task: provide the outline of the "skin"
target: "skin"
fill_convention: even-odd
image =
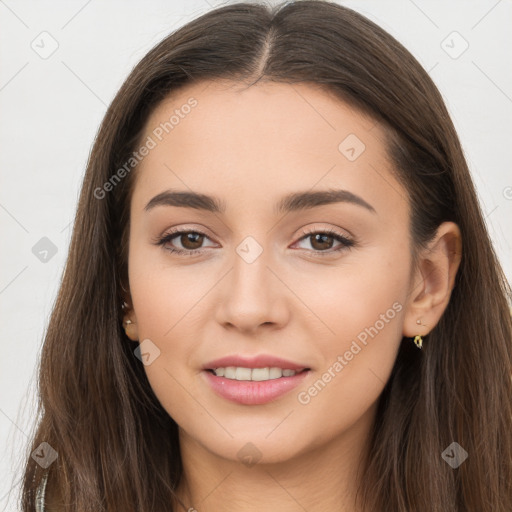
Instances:
[[[354,512],[358,463],[364,455],[379,396],[389,377],[403,336],[426,335],[437,324],[448,303],[462,252],[458,225],[445,222],[413,270],[409,229],[410,207],[406,191],[393,175],[385,150],[384,129],[315,85],[262,83],[244,89],[240,83],[210,81],[187,86],[162,102],[147,122],[144,139],[192,96],[199,102],[139,164],[131,206],[129,257],[129,337],[134,340],[150,339],[161,352],[144,370],[161,405],[179,425],[184,477],[178,493],[186,507],[203,512],[278,510],[282,512],[339,510]],[[308,365],[312,370],[303,385],[268,404],[247,406],[230,402],[211,391],[201,373],[201,366],[215,358],[238,353],[246,355],[270,354]],[[290,192],[323,190],[345,188],[373,206],[375,213],[356,204],[341,202],[278,215],[273,212],[274,204]],[[398,303],[401,309],[380,329],[326,386],[306,404],[299,403],[298,394],[308,390],[351,346],[357,336]],[[156,195],[170,188],[216,196],[226,204],[225,214],[173,206],[158,206],[146,212],[145,205]],[[205,249],[200,256],[176,255],[153,243],[173,227],[198,229],[208,236],[195,244],[177,235],[167,246]],[[318,233],[330,228],[356,242],[354,246],[334,252],[341,242],[327,237],[323,257],[317,255],[323,248],[312,236],[304,238],[306,229]],[[238,255],[235,248],[249,235],[264,249],[251,265]],[[352,162],[337,147],[350,134],[356,134],[367,148]],[[249,467],[239,460],[238,452],[249,442],[261,453],[258,463]]]

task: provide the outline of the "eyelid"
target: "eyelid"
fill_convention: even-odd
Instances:
[[[191,232],[200,234],[210,239],[214,239],[216,237],[209,234],[210,231],[204,228],[195,226],[183,225],[175,226],[169,228],[165,230],[163,234],[156,236],[153,240],[153,242],[156,242],[163,238],[167,237],[171,235],[187,233]]]
[[[313,224],[306,227],[307,228],[301,228],[304,230],[301,236],[301,238],[308,235],[319,233],[326,233],[355,241],[355,237],[348,230],[336,227],[322,227],[317,224]]]

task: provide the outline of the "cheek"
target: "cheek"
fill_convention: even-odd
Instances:
[[[130,245],[129,268],[129,280],[133,303],[136,313],[140,336],[169,341],[176,337],[176,333],[189,319],[196,309],[201,307],[201,300],[213,282],[213,276],[210,280],[207,275],[197,278],[200,272],[195,265],[191,265],[178,268],[172,268],[169,262],[171,256],[162,248],[142,242]]]
[[[395,250],[390,247],[380,247],[359,254],[355,253],[347,263],[322,274],[312,275],[305,281],[303,277],[297,278],[297,286],[301,282],[301,296],[307,297],[307,305],[319,320],[318,325],[320,335],[317,340],[322,344],[322,351],[327,354],[337,353],[349,349],[351,341],[357,339],[363,343],[369,339],[379,339],[379,346],[385,345],[387,340],[394,341],[401,330],[401,312],[404,308],[405,297],[408,289],[409,263],[405,251]]]
[[[318,369],[315,382],[301,389],[302,394],[297,400],[310,412],[329,409],[334,428],[336,421],[351,415],[353,420],[363,413],[379,396],[391,373],[402,337],[403,314],[408,281],[408,262],[403,251],[390,251],[379,251],[378,257],[361,260],[359,270],[347,267],[346,273],[336,268],[336,278],[315,281],[316,293],[310,292],[308,304],[321,320],[322,334],[316,338],[316,346],[322,356],[323,366]],[[321,294],[318,286],[323,286]]]
[[[205,320],[212,317],[211,291],[218,279],[218,274],[206,269],[201,269],[201,263],[171,267],[168,256],[162,248],[145,247],[141,242],[130,247],[129,272],[130,287],[138,324],[139,340],[149,339],[157,346],[159,353],[152,363],[144,367],[150,386],[164,409],[181,425],[189,427],[198,423],[198,428],[205,424],[197,421],[206,413],[196,400],[205,391],[199,387],[197,356],[206,337],[204,330]]]
[[[201,298],[208,290],[208,283],[194,279],[190,269],[173,271],[168,268],[158,251],[154,249],[149,250],[139,247],[131,247],[129,269],[130,288],[134,307],[136,313],[139,341],[145,343],[152,342],[147,346],[158,355],[151,358],[151,363],[144,366],[150,384],[158,398],[171,415],[170,404],[164,404],[166,397],[172,396],[176,398],[180,407],[184,388],[179,386],[186,381],[186,370],[199,343],[199,339],[190,327],[191,318],[201,314],[202,306]]]

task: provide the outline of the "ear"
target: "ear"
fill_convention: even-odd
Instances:
[[[439,227],[433,240],[429,243],[427,248],[423,249],[418,256],[418,263],[411,282],[403,329],[403,336],[410,337],[428,334],[439,321],[449,302],[452,290],[454,286],[456,274],[459,267],[462,255],[462,239],[459,227],[453,222],[444,222]]]
[[[123,327],[127,336],[133,341],[139,341],[137,319],[133,307],[130,293],[125,288],[123,285],[121,285],[123,302],[122,306],[123,314]]]

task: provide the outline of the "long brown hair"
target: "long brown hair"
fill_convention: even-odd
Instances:
[[[511,512],[512,506],[512,331],[509,307],[511,292],[493,249],[461,146],[439,91],[423,68],[399,42],[371,21],[352,10],[327,1],[286,2],[273,8],[261,4],[239,3],[211,10],[173,33],[151,50],[131,72],[107,111],[95,141],[84,178],[63,278],[44,341],[39,376],[41,418],[29,452],[46,441],[59,455],[48,469],[48,493],[60,497],[62,511],[151,511],[168,509],[182,473],[177,425],[158,402],[121,326],[122,287],[127,288],[127,249],[130,201],[136,167],[106,193],[98,194],[137,149],[145,122],[161,100],[179,87],[201,80],[229,79],[251,85],[261,79],[287,83],[303,82],[319,85],[376,120],[386,129],[388,151],[398,178],[407,190],[412,208],[411,237],[415,249],[425,246],[443,221],[456,221],[462,233],[462,259],[447,310],[427,338],[422,352],[408,340],[403,340],[390,378],[381,396],[359,495],[367,510],[395,512]],[[35,491],[45,471],[28,456],[21,495],[23,512],[34,510]],[[467,460],[455,469],[444,461],[441,453],[455,441],[469,454]]]

